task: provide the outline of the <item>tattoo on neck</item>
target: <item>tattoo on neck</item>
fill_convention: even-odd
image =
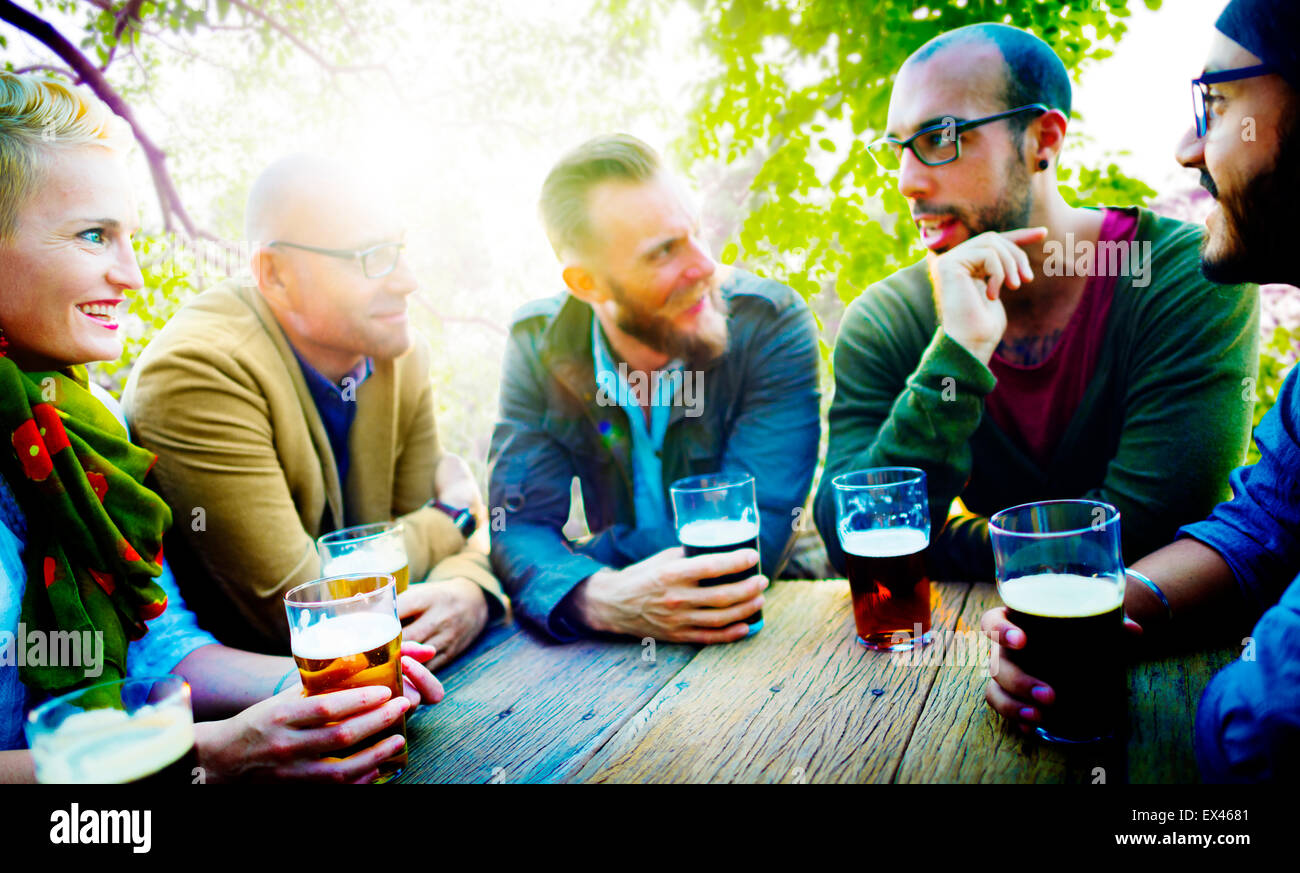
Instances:
[[[1021,366],[1036,366],[1048,358],[1062,335],[1064,329],[1057,329],[1045,335],[1020,337],[1008,340],[1004,338],[999,344],[995,353],[1004,361]]]

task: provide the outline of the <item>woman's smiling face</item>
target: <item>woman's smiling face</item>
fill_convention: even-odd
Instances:
[[[139,289],[144,283],[132,249],[131,237],[137,228],[136,205],[122,157],[108,148],[89,145],[51,150],[47,165],[32,195],[20,209],[14,235],[0,242],[0,326],[8,342],[7,354],[24,370],[40,371],[120,357],[123,349],[116,312],[129,290]]]

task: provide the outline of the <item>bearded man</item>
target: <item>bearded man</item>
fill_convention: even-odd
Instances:
[[[1231,473],[1232,498],[1216,506],[1208,517],[1179,529],[1176,540],[1131,565],[1123,607],[1131,625],[1152,650],[1169,643],[1190,648],[1239,642],[1244,652],[1206,686],[1198,707],[1195,737],[1197,760],[1205,781],[1295,783],[1300,773],[1300,515],[1300,369],[1292,369],[1254,434],[1261,460]],[[1200,255],[1203,274],[1216,281],[1300,284],[1300,274],[1289,237],[1291,203],[1300,186],[1300,12],[1293,0],[1232,0],[1217,20],[1203,72],[1193,80],[1195,120],[1177,145],[1176,160],[1200,174],[1201,183],[1214,198]],[[1028,642],[1025,630],[1012,624],[1004,607],[985,612],[981,628],[997,639],[985,692],[987,704],[1023,732],[1028,734],[1056,702],[1054,688],[1020,668],[1021,652]],[[1192,317],[1218,318],[1217,312],[1192,313]]]
[[[566,293],[525,305],[514,315],[503,370],[499,416],[491,446],[490,494],[493,562],[520,615],[554,639],[566,641],[599,632],[703,643],[738,641],[757,627],[745,621],[762,607],[762,592],[786,562],[815,466],[820,435],[817,337],[811,312],[791,288],[714,262],[701,241],[699,218],[684,191],[650,147],[630,135],[607,135],[584,143],[560,159],[544,183],[540,205],[545,230],[562,264]],[[686,558],[678,545],[668,487],[682,477],[723,472],[753,475],[760,521],[759,546]],[[579,480],[589,537],[574,542],[564,534],[574,477]],[[741,580],[711,585],[711,579],[739,573]]]
[[[1133,560],[1172,538],[1180,525],[1202,518],[1227,492],[1229,471],[1243,460],[1249,437],[1258,351],[1258,293],[1256,287],[1216,285],[1198,271],[1201,228],[1136,208],[1077,208],[1064,200],[1055,176],[1071,110],[1071,85],[1063,64],[1046,43],[1027,32],[1001,24],[979,24],[941,34],[909,56],[894,80],[885,136],[870,147],[883,168],[895,172],[928,256],[867,289],[846,311],[834,353],[835,388],[827,458],[816,503],[816,520],[833,562],[843,571],[831,481],[836,475],[862,468],[901,465],[925,469],[934,534],[927,555],[932,576],[973,580],[993,578],[987,516],[1013,504],[1081,497],[1111,503],[1121,511],[1124,554]],[[949,516],[949,507],[960,496],[964,508]]]

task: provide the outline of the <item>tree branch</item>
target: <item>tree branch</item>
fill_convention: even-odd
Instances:
[[[413,296],[415,301],[431,314],[439,321],[445,323],[452,323],[475,324],[487,328],[492,332],[503,336],[507,334],[506,328],[499,324],[482,317],[472,316],[452,316],[441,313],[427,300],[423,294],[418,292]]]
[[[74,72],[64,67],[46,64],[33,64],[20,68],[16,69],[12,72],[19,75],[29,72],[43,70],[57,73],[64,76],[75,83],[80,85],[81,81]]]
[[[45,20],[9,0],[0,0],[0,18],[44,44],[71,68],[112,111],[128,123],[148,162],[160,205],[166,230],[173,230],[173,217],[178,220],[190,236],[200,235],[185,209],[165,164],[166,155],[151,139],[135,117],[132,109],[107,81],[102,73],[86,56]]]
[[[231,4],[243,10],[250,15],[262,21],[285,38],[330,73],[351,72],[366,70],[380,70],[385,69],[380,65],[372,65],[357,67],[336,65],[325,58],[318,52],[293,33],[289,28],[243,0],[230,0]]]

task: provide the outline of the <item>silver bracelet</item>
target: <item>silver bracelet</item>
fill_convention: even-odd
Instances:
[[[1167,621],[1172,621],[1173,613],[1171,605],[1166,596],[1156,583],[1144,574],[1135,570],[1126,568],[1125,573],[1139,580],[1151,590],[1158,598],[1165,608]]]

